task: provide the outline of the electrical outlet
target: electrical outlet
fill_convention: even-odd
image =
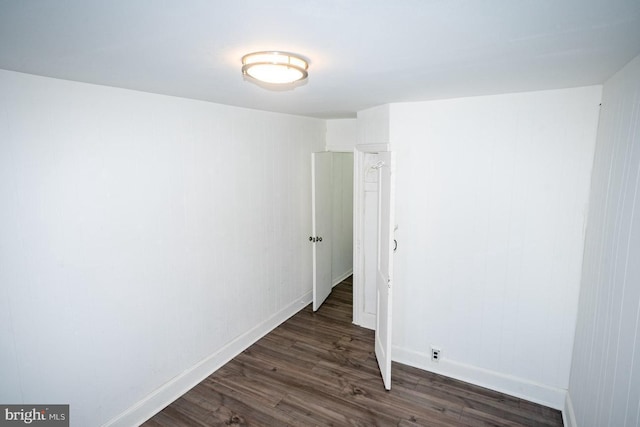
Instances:
[[[441,358],[441,349],[437,347],[432,346],[431,349],[431,360],[434,362],[439,362],[439,361]]]

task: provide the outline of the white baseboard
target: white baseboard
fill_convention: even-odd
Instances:
[[[563,419],[563,423],[565,427],[578,427],[578,426],[570,394],[571,393],[567,392],[565,402],[564,408],[562,412]]]
[[[353,274],[353,269],[350,269],[345,273],[341,275],[336,279],[333,282],[332,287],[334,287]]]
[[[375,330],[376,326],[376,315],[374,314],[366,313],[364,312],[360,314],[360,322],[358,326],[372,330]]]
[[[564,410],[566,390],[547,386],[516,377],[445,359],[435,362],[431,361],[430,355],[400,348],[393,346],[392,351],[392,360],[421,369],[470,383],[559,410]]]
[[[312,293],[309,292],[249,331],[235,339],[216,352],[163,385],[124,412],[107,422],[103,427],[128,427],[140,425],[203,380],[236,356],[310,303],[312,299]]]

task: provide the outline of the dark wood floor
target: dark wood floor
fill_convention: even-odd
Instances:
[[[352,325],[352,285],[350,278],[337,286],[316,314],[308,306],[192,389],[145,423],[145,427],[241,425],[266,426],[563,426],[560,412],[496,392],[396,363],[392,367],[392,391],[384,390],[375,359],[372,331]]]

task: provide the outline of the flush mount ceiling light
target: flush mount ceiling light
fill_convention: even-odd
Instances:
[[[308,65],[307,61],[296,55],[289,53],[274,51],[263,51],[248,54],[242,57],[242,71],[243,75],[248,76],[261,82],[272,84],[287,84],[306,79],[308,75],[307,71]]]

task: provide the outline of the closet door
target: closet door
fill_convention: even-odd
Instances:
[[[332,274],[331,270],[332,258],[332,193],[331,189],[332,175],[332,152],[320,152],[312,154],[312,234],[309,238],[313,246],[313,310],[316,312],[332,291]]]
[[[387,390],[391,389],[391,342],[392,322],[393,256],[395,247],[394,234],[394,196],[393,175],[395,167],[393,153],[389,152],[380,152],[378,155],[380,160],[376,166],[379,174],[378,185],[378,240],[376,286],[377,290],[377,305],[375,339],[375,353],[381,373],[384,385]]]

